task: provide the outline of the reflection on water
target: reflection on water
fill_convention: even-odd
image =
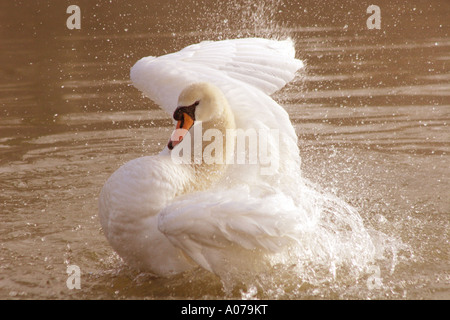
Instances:
[[[144,155],[157,153],[167,141],[172,121],[129,84],[129,69],[140,57],[168,53],[200,40],[259,35],[280,37],[288,35],[295,39],[298,56],[307,64],[304,73],[275,97],[288,111],[297,130],[305,175],[325,190],[337,194],[358,208],[365,223],[379,231],[400,239],[410,248],[381,263],[382,287],[371,291],[366,284],[367,277],[355,282],[343,280],[314,286],[302,281],[294,285],[287,279],[278,279],[255,297],[276,298],[407,298],[450,298],[449,247],[449,187],[450,49],[450,4],[443,1],[376,1],[382,11],[382,30],[366,30],[367,4],[359,1],[343,1],[333,4],[322,1],[263,1],[235,0],[217,5],[205,0],[185,2],[137,1],[133,3],[78,1],[82,12],[82,30],[66,30],[65,4],[58,1],[9,1],[0,3],[0,220],[0,298],[223,298],[224,294],[220,280],[200,269],[169,279],[161,279],[130,270],[115,256],[100,230],[97,214],[97,196],[106,178],[125,161]],[[69,263],[79,265],[82,273],[82,291],[69,291],[66,286],[66,267]],[[248,297],[237,288],[233,293],[237,297]]]

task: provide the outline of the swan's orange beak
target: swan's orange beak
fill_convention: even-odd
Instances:
[[[189,129],[193,126],[194,122],[194,121],[191,116],[190,117],[187,113],[183,113],[182,115],[182,119],[177,122],[176,128],[172,134],[169,142],[168,145],[169,150],[171,150],[178,144],[183,140],[184,136],[188,133]]]

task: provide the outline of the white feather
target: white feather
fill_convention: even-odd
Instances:
[[[297,70],[303,67],[303,63],[295,57],[295,51],[292,40],[278,41],[256,38],[238,39],[214,42],[208,41],[186,47],[178,52],[159,57],[146,57],[141,59],[132,67],[130,75],[134,85],[146,95],[171,115],[177,106],[177,100],[180,93],[188,84],[203,81],[211,82],[220,88],[228,99],[233,99],[233,91],[241,85],[254,87],[269,95],[282,88],[285,84],[293,79]],[[252,106],[257,109],[265,106]]]

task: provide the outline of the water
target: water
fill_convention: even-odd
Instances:
[[[450,4],[445,1],[376,1],[382,10],[381,30],[366,30],[367,4],[359,1],[343,1],[333,4],[314,1],[264,1],[257,4],[238,0],[217,4],[206,1],[185,1],[135,1],[132,5],[114,1],[107,2],[77,1],[83,13],[81,30],[67,30],[65,21],[68,17],[65,4],[54,1],[3,1],[0,5],[0,220],[0,297],[4,299],[91,299],[106,298],[129,299],[205,298],[334,299],[450,299],[449,240],[450,189],[449,170],[450,134],[448,124],[450,117]],[[386,251],[373,267],[354,277],[351,270],[339,270],[335,277],[317,273],[313,279],[288,277],[285,272],[269,274],[255,287],[238,286],[227,292],[220,278],[199,269],[168,279],[158,278],[129,269],[114,253],[103,235],[97,216],[98,194],[107,177],[126,161],[161,151],[172,129],[170,118],[132,87],[129,81],[129,68],[142,56],[167,54],[204,39],[217,39],[251,36],[291,36],[296,42],[297,56],[307,64],[304,73],[275,97],[288,111],[299,137],[303,174],[325,193],[332,193],[354,206],[371,235],[394,241],[396,250]],[[66,285],[68,264],[81,268],[81,290],[69,290]],[[308,261],[313,267],[320,262]]]

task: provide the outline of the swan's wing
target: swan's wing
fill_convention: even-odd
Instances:
[[[269,95],[280,89],[293,79],[297,70],[304,66],[300,60],[295,59],[295,51],[293,43],[290,39],[282,41],[256,38],[217,41],[207,41],[187,47],[177,52],[158,57],[146,57],[141,59],[132,67],[130,75],[133,84],[147,96],[170,114],[176,109],[179,94],[188,85],[194,82],[205,81],[211,82],[220,88],[229,100],[233,95],[233,90],[242,86],[256,88]]]
[[[199,192],[179,199],[160,212],[158,228],[164,233],[175,246],[181,249],[197,263],[206,269],[217,274],[223,271],[224,265],[244,267],[250,263],[254,254],[264,255],[280,252],[295,241],[302,225],[295,220],[299,218],[299,209],[293,204],[291,199],[280,193],[268,193],[264,195],[264,201],[261,201],[262,194],[253,194],[245,188],[227,190]]]

